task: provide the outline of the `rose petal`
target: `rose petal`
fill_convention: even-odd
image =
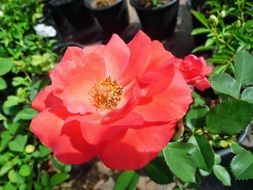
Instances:
[[[79,62],[71,61],[61,62],[54,70],[50,75],[52,80],[52,84],[56,90],[54,92],[55,95],[63,100],[64,104],[70,112],[75,113],[80,113],[84,114],[87,112],[93,112],[95,108],[90,104],[91,99],[90,94],[93,85],[98,81],[105,77],[105,67],[103,57],[103,46],[93,46],[84,48],[83,52],[86,62],[81,65]]]
[[[53,95],[53,87],[50,85],[49,85],[39,92],[32,102],[32,107],[39,111],[43,111],[44,110],[48,107],[52,106],[56,104],[61,104],[62,101],[60,99]]]
[[[143,104],[136,107],[133,111],[140,114],[144,119],[146,121],[175,121],[181,119],[185,114],[189,106],[192,101],[191,95],[191,91],[181,74],[176,70],[175,69],[175,74],[173,79],[169,87],[163,92],[153,97],[152,102],[151,102],[147,104]]]
[[[196,80],[194,84],[194,85],[198,90],[203,91],[211,87],[211,85],[207,78],[203,78],[199,80]]]
[[[107,140],[111,139],[121,131],[127,128],[135,128],[142,125],[143,124],[143,120],[141,116],[135,113],[131,113],[129,114],[123,118],[115,122],[106,124],[101,124],[101,118],[102,117],[97,114],[90,114],[83,116],[79,118],[81,122],[81,128],[83,136],[90,144],[98,144],[105,140]]]
[[[117,135],[113,140],[105,142],[101,148],[99,154],[100,158],[107,167],[114,169],[122,170],[126,170],[139,169],[143,167],[150,161],[156,157],[157,155],[164,147],[167,144],[174,133],[175,123],[167,123],[169,124],[149,126],[136,129],[129,129],[122,133]]]
[[[105,47],[104,52],[104,58],[106,66],[106,70],[107,76],[111,76],[114,80],[119,80],[127,67],[129,61],[130,53],[130,52],[127,46],[124,42],[118,35],[114,34],[108,43]]]
[[[127,45],[130,50],[130,58],[128,66],[125,72],[120,80],[122,84],[126,84],[130,81],[134,79],[136,75],[142,75],[145,70],[150,60],[151,56],[151,40],[146,34],[141,31],[138,31],[134,38],[127,44],[129,45]]]
[[[66,110],[62,109],[58,107],[47,109],[40,113],[32,120],[31,125],[31,129],[34,134],[38,137],[43,144],[51,148],[57,158],[61,161],[65,163],[78,164],[91,160],[95,155],[94,151],[92,146],[87,143],[80,134],[81,134],[80,127],[71,123],[67,124],[65,123],[63,118],[66,118],[67,116]],[[62,129],[64,125],[72,125],[68,127],[72,130],[65,131],[65,133],[62,133]]]

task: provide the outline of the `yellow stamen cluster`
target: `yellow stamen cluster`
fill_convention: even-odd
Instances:
[[[123,88],[114,80],[110,77],[110,76],[98,82],[92,87],[91,92],[92,100],[92,104],[98,109],[103,109],[110,110],[116,107],[120,101],[122,97],[123,92]]]

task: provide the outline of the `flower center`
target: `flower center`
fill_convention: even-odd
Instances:
[[[110,76],[106,78],[102,80],[101,80],[94,85],[91,90],[92,102],[93,105],[98,109],[105,109],[110,110],[116,107],[120,101],[122,97],[123,92],[123,88],[114,80],[113,80]]]

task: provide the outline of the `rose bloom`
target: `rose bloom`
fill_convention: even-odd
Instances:
[[[203,57],[201,57],[199,58],[194,55],[188,55],[182,60],[178,60],[177,64],[175,64],[178,69],[180,70],[184,77],[187,83],[190,84],[194,85],[198,90],[203,91],[212,86],[206,77],[207,76],[212,72],[212,68],[206,64],[206,63]]]
[[[156,157],[169,141],[173,135],[178,121],[185,115],[192,100],[191,91],[180,72],[174,66],[175,58],[170,52],[166,51],[160,42],[152,40],[140,30],[130,43],[126,44],[115,33],[107,45],[96,45],[83,48],[69,47],[61,61],[50,74],[52,83],[39,93],[33,101],[32,106],[40,112],[31,122],[31,131],[39,138],[42,143],[52,149],[57,159],[64,163],[75,164],[82,164],[96,157],[100,158],[105,165],[113,169],[126,170],[142,168],[150,161]]]

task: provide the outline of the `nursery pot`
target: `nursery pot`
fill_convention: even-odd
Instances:
[[[82,1],[83,0],[51,0],[50,3],[49,3],[53,11],[54,20],[55,19],[57,24],[60,25],[64,20],[65,19],[70,23],[73,28],[79,30],[79,29],[83,29],[93,25],[94,23],[94,19],[92,16],[85,7]]]
[[[124,29],[128,26],[129,22],[129,14],[126,0],[118,0],[114,3],[104,7],[94,7],[93,5],[95,0],[84,0],[85,4],[85,5],[90,11],[97,19],[99,23],[102,27],[106,36],[109,37],[113,33],[118,33],[118,34],[122,33]]]
[[[171,0],[167,3],[163,5],[156,7],[145,7],[141,5],[140,6],[139,0],[130,0],[131,5],[136,9],[137,13],[142,25],[144,32],[154,39],[163,39],[169,36],[173,33],[176,26],[177,21],[177,17],[179,5],[179,0]]]

